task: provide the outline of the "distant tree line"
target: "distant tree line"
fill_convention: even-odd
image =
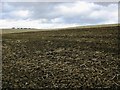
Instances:
[[[32,28],[18,28],[12,27],[12,29],[34,29]]]

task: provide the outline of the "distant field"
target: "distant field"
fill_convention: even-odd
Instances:
[[[2,29],[2,34],[15,33],[27,32],[36,31],[41,31],[38,29]]]
[[[71,28],[56,30],[55,29],[50,31],[39,31],[25,32],[17,33],[16,31],[12,31],[16,33],[3,33],[2,38],[2,61],[3,63],[2,70],[3,68],[2,77],[3,90],[5,88],[26,88],[37,89],[44,88],[42,89],[49,88],[112,88],[116,88],[120,87],[120,59],[118,53],[119,55],[119,32],[118,27],[117,25],[109,26],[111,25],[99,27],[76,28]]]
[[[118,24],[107,24],[103,25],[98,25],[84,26],[72,27],[68,28],[64,28],[52,29],[4,29],[0,30],[1,32],[2,30],[2,34],[13,33],[17,33],[26,32],[30,32],[33,31],[31,32],[38,31],[47,31],[56,30],[60,30],[67,29],[65,30],[74,29],[78,29],[82,28],[80,29],[85,28],[96,28],[105,27],[109,27],[118,26]]]

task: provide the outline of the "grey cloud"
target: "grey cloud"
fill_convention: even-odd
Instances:
[[[6,3],[3,6],[4,10],[3,8],[3,14],[2,12],[3,18],[4,19],[13,19],[17,20],[22,19],[29,19],[33,20],[42,19],[46,19],[46,22],[42,22],[45,23],[54,23],[50,20],[56,19],[54,18],[59,18],[63,19],[64,22],[56,22],[58,23],[75,24],[73,23],[82,24],[89,24],[89,23],[93,24],[102,22],[106,21],[106,18],[105,17],[97,18],[93,18],[95,17],[91,18],[89,17],[90,13],[93,13],[91,12],[88,13],[87,11],[85,14],[78,14],[74,13],[74,10],[72,14],[67,15],[63,13],[63,14],[58,10],[60,9],[55,9],[57,6],[66,4],[67,5],[71,8],[72,6],[72,3],[67,4],[64,2],[12,2],[8,3],[10,2]],[[11,12],[15,11],[19,11],[20,10],[28,10],[33,13],[32,14],[32,15],[26,18],[23,18],[12,15]],[[115,4],[116,3],[112,3],[104,2],[106,3],[100,2],[101,3],[96,2],[98,3],[93,3],[102,7],[103,6],[107,7],[108,6],[111,4]],[[71,6],[69,6],[70,4]]]
[[[14,2],[10,3],[6,3],[9,4],[7,6],[10,5],[8,6],[14,8],[14,10],[12,9],[11,11],[10,7],[9,9],[5,6],[2,8],[4,8],[3,13],[6,13],[3,15],[7,14],[9,16],[5,18],[11,18],[10,13],[12,11],[21,10],[30,10],[28,11],[33,12],[32,16],[28,18],[32,19],[36,19],[43,18],[51,19],[55,17],[55,14],[53,13],[54,11],[53,12],[54,6],[58,5],[56,4],[60,4],[61,3],[56,3],[52,2],[48,3],[47,1],[47,3],[43,2],[37,2],[39,3],[35,2],[23,2],[19,3]],[[15,17],[11,19],[17,18],[19,17]]]

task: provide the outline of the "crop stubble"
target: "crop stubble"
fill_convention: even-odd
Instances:
[[[2,83],[3,88],[38,88],[36,89],[43,88],[81,88],[79,87],[87,88],[85,87],[92,88],[116,88],[120,86],[120,67],[119,62],[120,64],[119,55],[119,42],[120,44],[119,37],[118,26],[114,26],[112,27],[108,27],[90,28],[76,29],[72,29],[64,30],[66,29],[55,31],[45,31],[16,33],[10,34],[3,34],[2,47],[2,65],[3,70],[2,75]]]

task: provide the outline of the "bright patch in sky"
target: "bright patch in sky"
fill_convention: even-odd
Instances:
[[[28,10],[19,10],[21,11],[17,11],[13,12],[13,15],[20,17],[24,17],[22,18],[27,17],[28,17],[30,13]]]

